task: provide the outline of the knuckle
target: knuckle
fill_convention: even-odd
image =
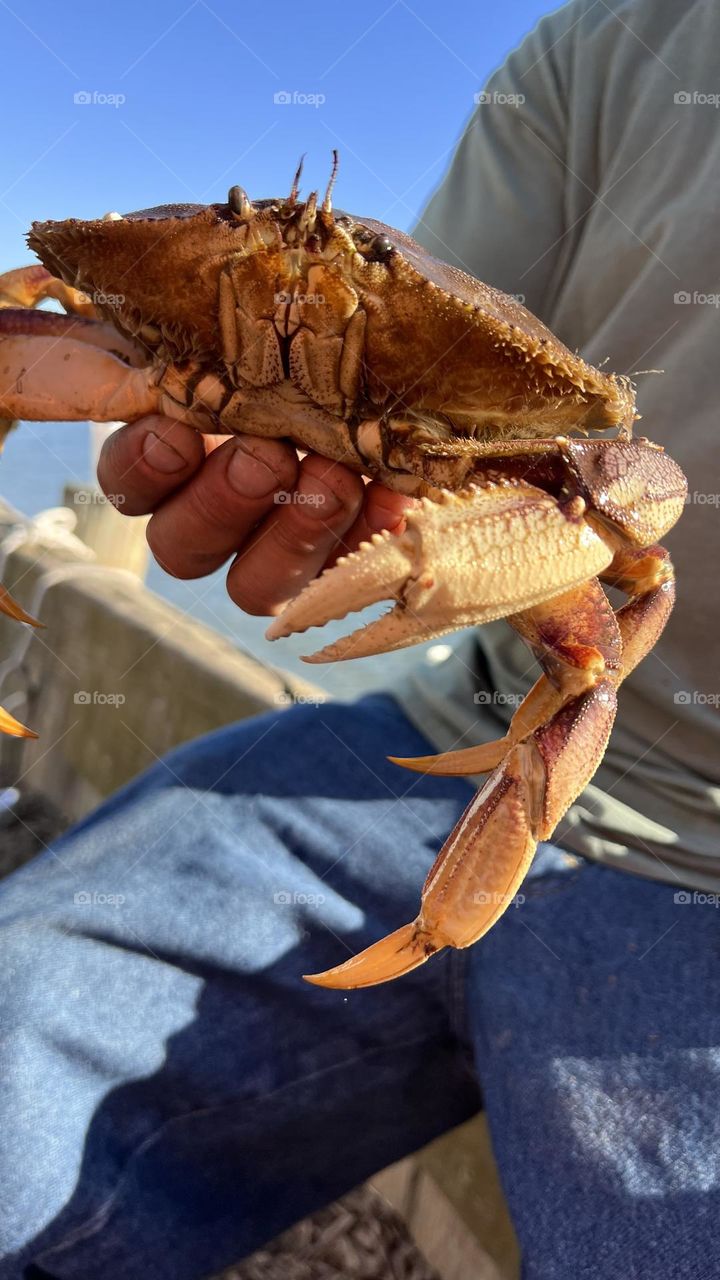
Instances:
[[[325,527],[323,518],[318,516],[316,511],[311,514],[299,507],[289,507],[276,518],[272,532],[272,543],[275,550],[292,564],[312,553],[318,546],[332,540],[332,532]]]
[[[239,501],[233,502],[232,496],[225,492],[224,486],[207,483],[211,478],[203,474],[196,483],[191,482],[183,492],[181,499],[188,521],[194,527],[214,532],[231,530],[238,511]]]
[[[332,498],[323,494],[315,495],[321,500],[310,502],[299,500],[282,506],[272,522],[271,543],[275,551],[291,566],[296,566],[300,562],[324,558],[353,523],[360,509],[360,503],[343,501],[333,493]]]
[[[248,521],[266,513],[273,505],[273,490],[258,498],[245,497],[234,490],[227,484],[224,469],[221,471],[206,464],[198,476],[189,483],[175,499],[176,508],[189,528],[195,531],[196,545],[227,546],[228,554],[235,547],[239,546],[246,534]]]

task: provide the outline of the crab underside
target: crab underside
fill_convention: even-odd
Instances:
[[[542,671],[499,742],[396,764],[440,775],[490,774],[441,850],[427,878],[417,919],[311,982],[340,988],[373,985],[411,970],[444,946],[466,947],[486,933],[513,899],[540,840],[547,839],[602,760],[614,719],[617,687],[655,643],[673,607],[674,585],[669,554],[657,544],[683,511],[685,480],[676,464],[657,445],[632,436],[634,397],[629,380],[596,370],[570,351],[515,300],[430,257],[407,236],[379,223],[332,210],[331,195],[298,199],[299,171],[287,199],[252,202],[235,186],[224,205],[163,207],[121,217],[35,224],[28,241],[44,263],[0,275],[0,419],[130,420],[157,410],[205,431],[281,436],[420,498],[400,535],[379,534],[312,582],[269,627],[270,638],[289,635],[387,598],[395,603],[390,613],[320,651],[310,661],[331,661],[391,650],[502,617],[527,641]],[[629,600],[615,613],[600,582],[618,587]],[[0,609],[25,623],[34,621],[4,592]],[[31,733],[3,711],[0,729],[27,737]],[[62,303],[66,315],[32,309],[47,296]]]

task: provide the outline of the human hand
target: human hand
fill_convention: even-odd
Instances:
[[[208,436],[164,416],[151,415],[119,429],[105,442],[98,465],[98,480],[105,494],[126,516],[151,514],[147,532],[149,547],[161,567],[176,578],[191,579],[208,575],[233,556],[227,579],[227,590],[234,603],[252,615],[274,615],[325,567],[382,528],[397,532],[403,528],[403,512],[413,501],[374,482],[367,483],[355,472],[312,453],[299,460],[295,449],[284,441],[250,436]]]

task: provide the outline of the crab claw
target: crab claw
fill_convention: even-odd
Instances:
[[[32,264],[0,274],[0,307],[17,307],[32,308],[46,298],[53,298],[61,303],[68,311],[92,317],[95,313],[95,308],[84,294],[64,283],[44,267],[37,264]]]
[[[306,659],[311,662],[323,662],[387,652],[526,609],[600,573],[612,560],[612,551],[588,523],[571,515],[546,492],[524,482],[510,481],[453,494],[444,492],[435,500],[424,499],[418,509],[408,511],[404,534],[377,534],[306,587],[269,626],[267,638],[274,639],[345,617],[347,613],[388,598],[397,601],[391,612]]]
[[[60,420],[130,421],[160,408],[160,396],[154,371],[144,365],[141,351],[134,342],[121,336],[112,325],[82,317],[3,306],[0,310],[0,420],[12,421],[24,418],[37,421]]]

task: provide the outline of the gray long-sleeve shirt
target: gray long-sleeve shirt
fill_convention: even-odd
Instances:
[[[678,577],[677,608],[656,648],[621,687],[619,716],[603,766],[559,827],[554,838],[565,847],[644,875],[708,891],[720,891],[720,581],[720,451],[718,447],[718,379],[720,370],[720,8],[716,0],[577,0],[543,19],[491,80],[457,147],[450,169],[413,233],[431,252],[523,300],[565,343],[595,364],[636,375],[641,432],[664,446],[689,476],[689,499],[683,517],[667,539]],[[442,749],[490,740],[503,732],[517,693],[527,691],[538,672],[526,647],[503,622],[464,635],[453,655],[432,668],[418,667],[397,691],[407,714]]]

